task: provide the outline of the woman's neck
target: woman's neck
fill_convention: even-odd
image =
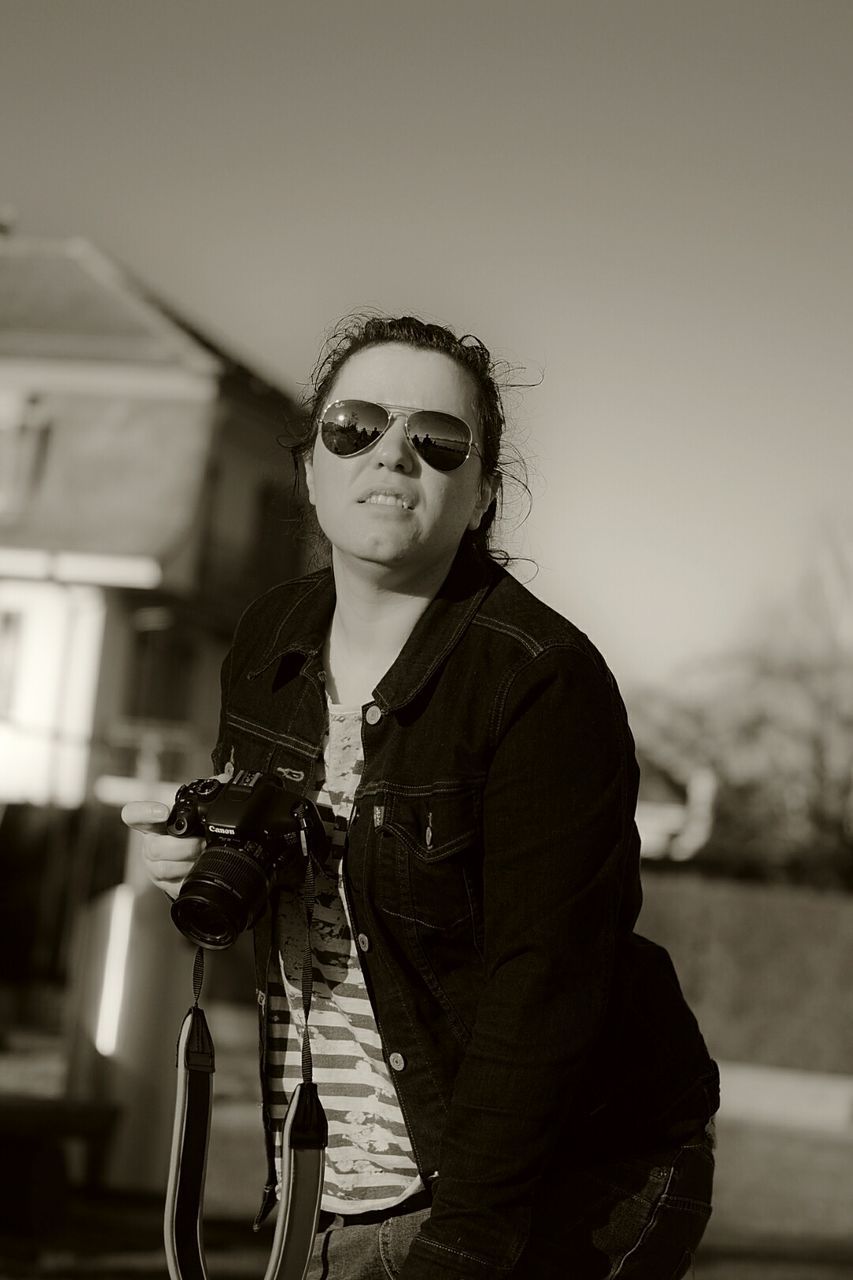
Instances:
[[[390,574],[364,572],[360,567],[354,569],[346,560],[333,554],[333,567],[336,591],[336,605],[324,652],[328,692],[333,701],[346,705],[362,705],[371,699],[373,691],[399,655],[417,622],[437,592],[450,566],[437,566],[433,573],[420,576],[416,587]]]

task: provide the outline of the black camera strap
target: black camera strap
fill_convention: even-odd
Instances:
[[[193,968],[193,1003],[182,1024],[177,1047],[177,1091],[164,1220],[164,1238],[169,1280],[207,1280],[203,1243],[202,1210],[213,1095],[214,1047],[206,1018],[199,1004],[204,972],[204,951],[198,947]],[[306,920],[306,942],[302,973],[302,998],[305,1021],[302,1048],[303,1081],[293,1090],[283,1126],[279,1168],[274,1171],[281,1189],[278,1217],[264,1280],[304,1280],[310,1261],[320,1210],[328,1130],[326,1118],[314,1081],[308,1026],[313,987],[311,933],[315,896],[315,872],[304,829],[299,834],[306,865],[304,896]],[[276,1183],[272,1184],[270,1200],[274,1199]]]
[[[204,954],[200,946],[196,952],[193,970],[193,1004],[182,1023],[177,1049],[178,1083],[164,1218],[164,1238],[169,1276],[174,1280],[206,1280],[203,1252],[201,1212],[206,1168],[212,1098],[212,1078],[215,1067],[214,1046],[203,1010],[198,1005],[203,980]]]

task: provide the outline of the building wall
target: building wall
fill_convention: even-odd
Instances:
[[[17,619],[13,635],[7,635],[5,660],[11,673],[5,714],[0,717],[0,802],[76,808],[85,796],[89,752],[106,612],[102,588],[65,583],[0,579],[0,615]]]
[[[22,453],[32,454],[25,446],[27,429],[43,434],[38,466],[29,470],[27,499],[0,523],[0,545],[12,548],[39,548],[50,551],[104,553],[116,556],[148,556],[163,563],[167,571],[172,561],[180,562],[195,520],[211,440],[213,388],[206,400],[172,399],[157,394],[155,382],[146,396],[113,392],[41,392],[34,369],[32,391],[38,398],[38,413],[29,411],[30,426],[19,433]],[[188,584],[185,576],[174,583],[177,590]]]
[[[281,425],[272,419],[251,414],[243,405],[226,403],[221,406],[206,482],[201,501],[204,527],[200,586],[206,595],[238,602],[235,618],[253,596],[276,583],[298,575],[304,568],[298,536],[298,517],[293,491],[293,468],[289,454],[276,442]]]
[[[136,375],[132,393],[105,363],[102,392],[97,390],[97,368],[89,372],[96,385],[64,389],[53,366],[37,361],[6,379],[0,361],[0,390],[5,390],[3,428],[4,459],[21,462],[22,498],[0,507],[0,555],[8,560],[7,571],[32,576],[0,578],[0,748],[12,764],[0,777],[0,802],[79,806],[102,776],[179,780],[207,773],[218,720],[219,668],[236,620],[253,594],[299,570],[285,522],[280,543],[269,544],[269,494],[287,470],[288,458],[276,443],[278,425],[269,412],[253,412],[251,399],[216,401],[216,382],[201,383],[172,398],[157,391],[157,378]],[[167,661],[141,674],[162,684],[163,697],[147,708],[138,688],[141,619],[146,612],[175,614],[168,626],[189,667],[177,684]],[[86,586],[74,581],[75,573],[95,579]],[[145,591],[121,590],[135,583]],[[176,705],[170,707],[169,678]]]
[[[108,604],[108,619],[99,679],[90,778],[91,793],[116,806],[145,792],[147,784],[174,784],[207,774],[218,727],[219,671],[228,643],[227,634],[211,629],[195,616],[192,607],[160,593],[112,592]],[[178,642],[186,666],[170,676],[169,667],[172,642]],[[181,682],[181,702],[170,703],[168,689],[176,676]],[[104,776],[117,781],[104,792]],[[123,792],[119,778],[129,780]],[[152,799],[160,788],[149,790]],[[142,786],[129,785],[135,778]]]
[[[269,494],[278,476],[289,477],[287,457],[276,444],[280,415],[296,412],[289,399],[138,293],[94,253],[33,247],[15,255],[17,311],[0,352],[0,836],[10,873],[2,937],[13,939],[12,919],[29,927],[6,952],[13,980],[61,981],[67,974],[68,944],[77,917],[92,898],[133,872],[118,808],[128,799],[147,797],[169,800],[177,783],[207,774],[218,723],[219,669],[237,619],[252,595],[300,570],[286,533],[279,541]]]

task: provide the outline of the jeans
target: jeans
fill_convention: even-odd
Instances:
[[[653,1280],[680,1280],[690,1274],[694,1256],[710,1216],[714,1161],[713,1123],[688,1143],[664,1151],[598,1164],[589,1162],[570,1172],[560,1185],[561,1203],[549,1203],[547,1190],[534,1217],[530,1243],[506,1280]],[[317,1235],[307,1280],[397,1280],[412,1240],[429,1216],[429,1207],[408,1213],[391,1213],[377,1221],[347,1223],[339,1214]]]

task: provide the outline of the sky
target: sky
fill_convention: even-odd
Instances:
[[[527,461],[533,506],[524,524],[521,494],[509,499],[504,543],[526,560],[515,569],[532,590],[590,634],[623,684],[676,683],[699,663],[748,642],[777,603],[792,597],[827,522],[848,520],[853,469],[853,5],[847,0],[430,0],[429,4],[397,0],[0,0],[0,204],[15,209],[18,235],[89,238],[263,374],[298,394],[330,326],[355,307],[418,314],[480,336],[521,386],[507,395],[512,441]]]

